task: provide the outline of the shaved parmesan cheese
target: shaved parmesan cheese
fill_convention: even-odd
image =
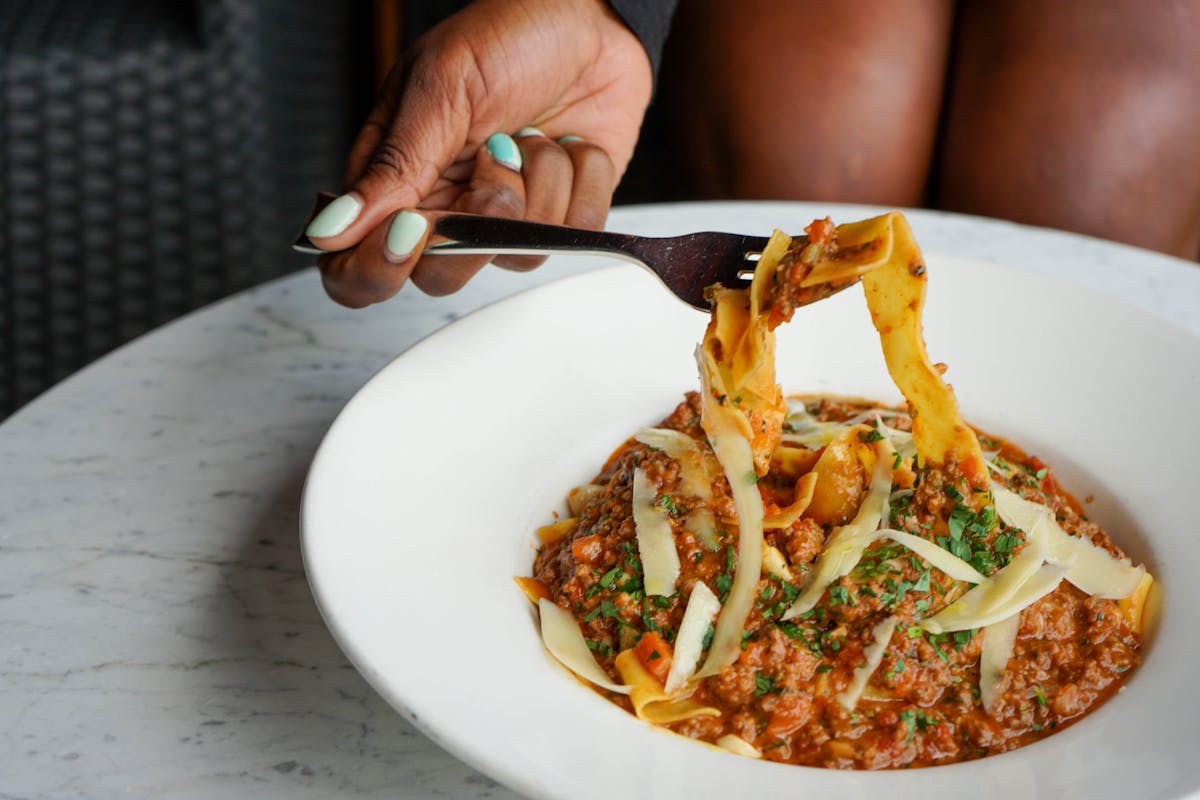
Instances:
[[[761,751],[743,739],[733,734],[728,734],[717,739],[715,744],[719,747],[730,752],[741,756],[758,759],[762,757]]]
[[[694,673],[702,652],[704,638],[710,623],[721,607],[718,599],[705,583],[697,581],[693,587],[678,633],[674,642],[674,655],[664,688],[667,695],[674,695]]]
[[[702,677],[715,674],[736,661],[741,651],[741,636],[745,621],[753,605],[761,570],[763,535],[763,504],[758,488],[751,445],[743,433],[738,420],[745,420],[739,413],[719,403],[712,389],[716,366],[702,349],[697,350],[702,386],[702,422],[715,456],[725,472],[738,517],[738,561],[732,587],[719,616],[709,654],[697,676]]]
[[[627,649],[616,656],[615,665],[627,685],[631,688],[630,699],[637,717],[652,724],[663,725],[700,716],[720,716],[721,712],[715,708],[701,705],[685,698],[670,698],[663,687],[645,668],[633,649]]]
[[[864,550],[877,538],[892,486],[891,481],[892,445],[884,439],[874,443],[875,459],[870,489],[853,520],[846,525],[838,527],[831,533],[798,598],[782,616],[784,620],[793,618],[813,608],[831,583],[849,572],[860,559]]]
[[[538,601],[541,635],[547,650],[564,666],[577,676],[609,691],[627,695],[630,691],[630,687],[614,683],[595,660],[573,616],[548,599],[544,598]]]
[[[881,532],[884,536],[909,549],[947,575],[956,580],[979,584],[985,583],[989,580],[967,562],[957,557],[930,541],[902,531],[889,529]]]
[[[1048,525],[1049,561],[1068,566],[1065,576],[1067,580],[1083,591],[1094,596],[1107,599],[1126,599],[1135,592],[1147,572],[1143,565],[1134,566],[1128,558],[1117,559],[1104,549],[1084,539],[1068,534],[1052,519]]]
[[[991,714],[1000,695],[1005,669],[1012,656],[1019,627],[1020,617],[1019,613],[985,627],[983,634],[983,642],[980,660],[980,682],[981,698],[984,710]]]
[[[663,451],[680,465],[680,487],[683,493],[696,497],[700,502],[699,507],[686,516],[685,525],[708,549],[714,550],[718,547],[715,522],[711,509],[712,487],[703,451],[695,440],[686,434],[672,429],[648,428],[640,432],[636,437],[639,442]]]
[[[873,642],[863,650],[863,663],[855,668],[851,682],[847,688],[837,696],[838,701],[848,710],[854,710],[870,678],[880,664],[888,646],[898,621],[896,617],[892,616],[877,624],[872,630]]]
[[[786,581],[793,581],[794,577],[782,553],[775,547],[764,543],[763,550],[762,566],[769,574]]]
[[[649,595],[673,595],[680,570],[680,563],[667,513],[657,503],[656,488],[640,467],[634,471],[632,509],[640,560],[643,567],[645,591]]]
[[[1065,576],[1067,568],[1060,565],[1044,564],[1031,576],[1017,587],[1015,591],[1001,603],[974,609],[974,614],[962,612],[938,619],[960,603],[961,599],[934,617],[919,623],[923,627],[932,633],[936,633],[986,627],[1018,614],[1023,610],[1054,590]]]
[[[1011,600],[1023,584],[1029,580],[1043,566],[1047,553],[1043,525],[1037,524],[1027,534],[1026,545],[1010,563],[985,582],[978,585],[934,616],[922,621],[920,625],[932,633],[961,630],[983,626],[978,620],[987,617],[996,609],[1009,608]],[[1004,619],[1009,614],[1001,614],[997,619]],[[1008,613],[1015,613],[1021,609],[1016,608]]]
[[[827,445],[839,436],[850,425],[846,423],[821,421],[808,412],[803,400],[790,397],[787,401],[788,412],[784,421],[785,431],[782,435],[782,440],[814,449]]]
[[[1048,549],[1047,560],[1053,563],[1067,566],[1066,579],[1083,591],[1094,596],[1109,599],[1122,599],[1130,596],[1137,588],[1146,572],[1144,566],[1133,566],[1129,558],[1117,559],[1104,549],[1083,538],[1072,536],[1059,526],[1050,508],[1028,500],[997,484],[992,484],[992,491],[998,514],[1007,524],[1027,530],[1039,523],[1044,527]]]

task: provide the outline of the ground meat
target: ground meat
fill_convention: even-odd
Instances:
[[[832,531],[803,515],[790,528],[768,531],[765,540],[783,553],[794,575],[790,581],[763,572],[743,633],[743,649],[734,664],[699,682],[690,700],[720,710],[720,716],[696,717],[668,725],[678,734],[711,742],[733,733],[759,749],[765,759],[812,766],[882,769],[950,763],[1010,750],[1064,728],[1115,692],[1140,659],[1140,639],[1114,601],[1091,597],[1066,582],[1021,613],[1017,639],[993,711],[983,711],[979,690],[979,658],[985,636],[971,630],[930,636],[917,623],[950,604],[968,589],[901,546],[884,539],[868,546],[851,572],[833,583],[813,609],[798,617],[783,619]],[[585,492],[577,492],[571,533],[540,548],[533,571],[555,602],[575,615],[600,664],[616,679],[615,656],[651,631],[673,643],[693,587],[701,581],[721,597],[729,593],[738,558],[736,515],[725,476],[713,471],[711,509],[718,522],[717,547],[711,550],[689,530],[684,517],[700,500],[681,493],[679,464],[665,454],[630,439],[615,452]],[[886,524],[947,547],[952,536],[960,537],[973,566],[988,575],[1000,569],[1024,546],[1019,534],[989,515],[987,487],[972,487],[956,467],[906,467],[913,488],[893,495]],[[633,473],[640,466],[665,500],[682,570],[674,596],[645,596],[631,510]],[[1050,469],[1006,442],[984,438],[1012,469],[1003,479],[1010,489],[1053,510],[1063,529],[1119,554],[1107,536],[1061,488]],[[895,616],[896,628],[855,709],[846,709],[839,699],[863,663],[877,623]],[[660,425],[686,433],[707,449],[696,394],[691,394]],[[823,422],[865,418],[863,402],[826,398],[810,400],[808,412]],[[791,482],[768,478],[758,484],[766,506],[790,503]],[[890,428],[909,431],[912,421],[885,408]],[[629,699],[614,694],[613,701],[629,709]],[[957,514],[959,522],[953,532],[947,521]]]

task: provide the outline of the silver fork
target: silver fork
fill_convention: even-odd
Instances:
[[[679,298],[693,307],[707,312],[711,307],[705,296],[706,287],[718,283],[732,289],[746,286],[768,238],[728,233],[704,232],[668,237],[647,237],[445,211],[422,211],[432,228],[422,255],[463,254],[518,255],[573,254],[612,255],[647,267]],[[299,252],[318,254],[323,252],[302,234],[292,247]],[[319,202],[315,214],[324,204]]]

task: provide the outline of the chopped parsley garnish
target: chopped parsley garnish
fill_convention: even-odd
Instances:
[[[673,498],[668,495],[664,494],[659,497],[659,502],[668,513],[672,516],[678,517],[686,513],[686,509],[678,505]]]
[[[866,443],[872,443],[880,441],[884,439],[883,434],[876,429],[869,431],[861,432],[857,435],[860,441]]]
[[[839,585],[830,586],[829,593],[831,602],[830,605],[844,605],[852,607],[858,605],[855,596],[844,587]]]
[[[595,641],[590,639],[586,641],[587,645],[592,651],[596,652],[605,657],[613,655],[613,650],[611,646],[604,642]]]
[[[606,589],[612,589],[616,582],[617,578],[624,574],[623,570],[620,566],[616,566],[604,574],[601,578],[598,585]]]
[[[782,692],[782,687],[775,686],[775,678],[761,673],[755,673],[755,696],[760,698],[769,693],[773,693],[778,694]]]

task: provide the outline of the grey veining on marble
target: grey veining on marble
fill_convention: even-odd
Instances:
[[[596,259],[553,262],[529,276],[490,269],[453,297],[434,300],[409,289],[389,303],[355,313],[328,302],[312,270],[255,289],[178,321],[110,355],[52,390],[0,426],[0,798],[147,798],[284,797],[511,798],[516,796],[441,750],[389,709],[346,662],[318,616],[300,564],[297,525],[299,497],[307,466],[323,434],[346,400],[379,368],[424,336],[482,304],[545,281],[599,265]],[[958,216],[915,211],[913,225],[924,250],[1008,263],[1113,294],[1200,335],[1200,268],[1181,261],[1081,237]],[[763,219],[798,228],[825,207],[774,203],[617,210],[609,223],[614,230],[667,233],[692,229],[761,230]],[[835,209],[841,219],[867,209]]]

